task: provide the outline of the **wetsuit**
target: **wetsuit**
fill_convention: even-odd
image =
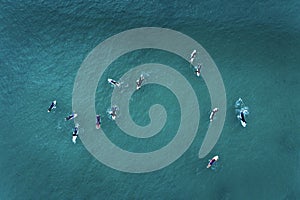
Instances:
[[[70,115],[69,116],[65,118],[65,120],[69,120],[73,118],[74,116],[74,114]]]
[[[243,112],[241,112],[241,120],[246,123],[245,117]]]
[[[78,136],[78,128],[76,126],[74,129],[73,136]]]
[[[100,125],[101,123],[100,115],[97,115],[96,118],[96,123]]]

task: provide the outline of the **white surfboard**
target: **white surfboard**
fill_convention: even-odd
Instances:
[[[209,162],[207,166],[207,168],[210,168],[214,162],[218,161],[219,157],[220,156],[215,156],[210,160],[209,161]],[[212,164],[211,161],[214,160],[214,161]]]
[[[118,82],[114,80],[109,78],[108,81],[108,82],[114,86],[118,86],[119,88],[120,84],[119,82],[118,84]]]
[[[51,106],[49,107],[47,111],[50,112],[54,109],[56,108],[56,100],[55,100],[50,104],[52,105],[53,103],[53,107],[51,109]]]
[[[74,116],[69,120],[76,118],[78,115],[75,113]]]
[[[247,124],[241,120],[240,121],[242,126],[245,127],[246,127]]]
[[[196,56],[197,51],[196,50],[193,50],[192,54],[191,52],[190,60],[191,65],[192,64]]]
[[[76,144],[76,140],[78,136],[76,135],[77,136],[72,136],[72,141],[75,145]]]

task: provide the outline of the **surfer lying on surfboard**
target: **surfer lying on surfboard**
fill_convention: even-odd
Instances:
[[[210,168],[213,164],[214,163],[219,159],[219,156],[215,156],[210,160],[209,161],[209,162],[207,166],[207,168]]]
[[[108,81],[111,85],[119,87],[120,85],[120,83],[114,80],[109,78]]]
[[[136,90],[140,89],[143,81],[144,81],[144,76],[141,74],[139,79],[136,81],[136,86],[137,84],[136,89]]]
[[[52,109],[56,108],[56,100],[52,101],[52,102],[48,109],[48,112],[51,112],[52,110]]]
[[[211,113],[210,116],[210,121],[213,121],[213,118],[216,112],[218,112],[218,108],[214,108]]]
[[[190,60],[191,65],[192,64],[196,56],[197,51],[196,50],[193,50],[192,54],[191,52]]]
[[[77,117],[77,114],[76,113],[72,113],[72,114],[65,118],[66,121],[71,120]]]

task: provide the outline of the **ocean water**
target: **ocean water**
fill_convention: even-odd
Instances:
[[[300,199],[300,135],[299,131],[300,73],[300,2],[296,0],[288,1],[239,1],[230,2],[216,1],[61,1],[0,1],[0,68],[1,72],[0,115],[0,199],[260,199]],[[184,33],[200,43],[208,52],[215,62],[222,76],[226,90],[227,102],[227,113],[224,128],[218,142],[208,156],[203,159],[198,159],[198,152],[209,124],[208,118],[211,106],[208,91],[204,81],[196,77],[188,67],[184,68],[176,67],[181,61],[173,55],[165,52],[152,50],[140,50],[121,57],[106,70],[97,87],[107,86],[106,80],[108,76],[119,78],[124,73],[137,65],[149,62],[159,62],[171,65],[182,74],[189,79],[198,98],[202,117],[196,137],[189,149],[177,160],[167,167],[157,171],[141,174],[125,173],[108,167],[97,160],[89,153],[78,138],[76,146],[70,141],[74,122],[65,122],[64,118],[72,111],[72,91],[77,72],[86,56],[101,42],[116,34],[129,29],[141,27],[164,27]],[[115,124],[104,115],[110,104],[110,99],[113,88],[109,87],[102,93],[97,88],[96,99],[96,111],[103,114],[103,128],[108,134],[109,139],[117,145],[130,151],[141,152],[153,151],[160,148],[173,139],[172,130],[178,129],[178,103],[172,92],[159,85],[145,85],[138,93],[134,93],[130,107],[130,114],[136,123],[143,126],[149,124],[149,117],[146,113],[151,105],[158,103],[164,106],[168,113],[168,120],[164,128],[157,136],[144,141],[129,137],[118,129]],[[240,96],[250,109],[247,128],[242,128],[235,116],[234,103]],[[221,157],[213,170],[206,169],[207,160],[216,154]],[[46,113],[47,109],[53,99],[57,100],[57,109],[52,113]]]

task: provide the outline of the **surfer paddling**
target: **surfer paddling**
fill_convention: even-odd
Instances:
[[[214,108],[211,113],[210,116],[210,122],[211,120],[212,122],[215,115],[217,111],[218,113],[218,108]]]

